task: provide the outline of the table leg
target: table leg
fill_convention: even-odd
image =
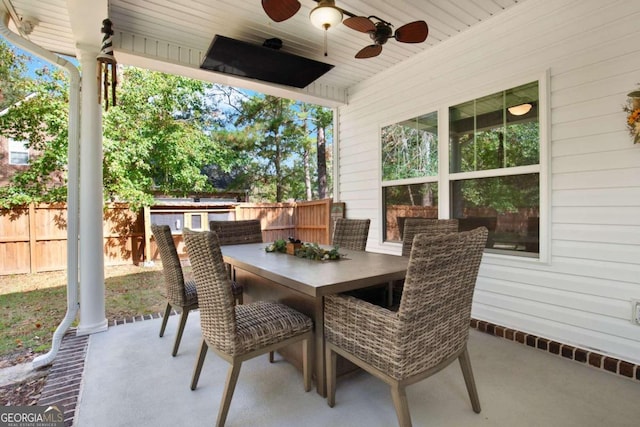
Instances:
[[[324,297],[317,297],[314,301],[314,337],[315,343],[314,347],[316,371],[316,381],[317,391],[322,397],[326,397],[327,389],[326,391],[325,352],[324,327]]]

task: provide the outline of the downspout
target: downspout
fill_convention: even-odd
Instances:
[[[63,336],[76,318],[79,306],[78,297],[78,242],[79,204],[79,136],[80,114],[80,84],[81,78],[78,70],[73,64],[61,57],[21,37],[8,29],[9,15],[4,13],[0,22],[0,33],[13,44],[67,71],[70,76],[68,150],[67,227],[67,310],[66,315],[53,334],[52,349],[47,353],[37,357],[33,360],[33,368],[39,368],[51,364],[60,348]]]

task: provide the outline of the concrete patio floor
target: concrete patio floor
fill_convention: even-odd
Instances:
[[[455,363],[439,373],[406,389],[414,426],[637,426],[640,421],[640,387],[638,383],[506,340],[471,330],[469,350],[482,407],[480,415],[472,411],[459,365]],[[189,385],[200,339],[199,317],[197,311],[189,317],[178,356],[170,356],[178,320],[177,316],[171,316],[164,339],[158,337],[161,318],[112,327],[108,331],[90,336],[81,391],[74,424],[78,426],[214,426],[225,380],[228,364],[209,351],[197,390],[191,392]],[[363,372],[357,372],[338,379],[335,408],[330,408],[315,391],[304,393],[301,374],[290,364],[281,360],[270,365],[266,355],[243,364],[227,420],[226,426],[342,426],[385,427],[398,425],[388,387],[382,382]]]

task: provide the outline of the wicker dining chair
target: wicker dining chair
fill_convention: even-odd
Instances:
[[[332,244],[342,249],[365,251],[367,240],[370,223],[370,219],[354,219],[338,218],[335,223]]]
[[[242,363],[247,360],[297,342],[302,342],[304,390],[309,391],[311,387],[313,324],[309,317],[285,305],[273,302],[260,301],[247,304],[234,306],[227,273],[224,264],[218,239],[215,232],[195,232],[184,229],[185,244],[191,261],[199,296],[201,325],[203,337],[191,384],[192,391],[196,388],[208,348],[211,347],[218,355],[231,364],[228,373],[216,425],[222,427],[225,422]]]
[[[324,328],[326,343],[327,401],[331,408],[335,403],[337,354],[344,357],[390,385],[395,409],[400,427],[411,427],[411,420],[405,388],[441,370],[457,359],[460,364],[473,410],[478,414],[481,409],[467,349],[472,301],[478,271],[487,237],[487,229],[483,227],[472,231],[434,236],[420,234],[415,237],[407,272],[404,292],[397,312],[345,295],[326,295],[324,309],[325,321]]]
[[[431,236],[458,232],[458,219],[443,219],[421,218],[406,218],[404,222],[402,256],[409,256],[411,251],[414,237],[418,234],[427,234]]]
[[[220,245],[229,245],[253,243],[262,243],[263,241],[260,219],[251,219],[249,220],[221,221],[209,221],[210,230],[215,232],[219,238]]]
[[[218,238],[220,246],[228,245],[257,243],[262,243],[263,239],[260,220],[255,219],[249,220],[219,221],[209,221],[210,230],[215,232]],[[230,266],[226,265],[227,270],[233,284],[239,290],[236,296],[238,305],[243,303],[243,288],[241,284],[236,282]],[[272,354],[269,359],[273,360]]]
[[[176,356],[188,316],[190,311],[198,308],[198,299],[195,282],[191,281],[185,281],[180,261],[169,225],[158,225],[152,224],[151,229],[156,242],[162,263],[167,295],[167,303],[162,322],[159,336],[163,337],[172,307],[178,307],[182,312],[174,345],[172,352],[172,356]]]
[[[408,217],[403,220],[402,256],[409,256],[415,235],[420,234],[426,234],[430,236],[453,233],[458,231],[458,219],[440,219],[428,218]],[[400,301],[403,290],[403,280],[393,282],[391,286],[390,306],[393,306],[394,302]]]

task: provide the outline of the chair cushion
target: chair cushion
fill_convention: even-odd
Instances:
[[[237,333],[237,355],[246,353],[284,340],[309,331],[313,328],[312,320],[307,316],[285,305],[273,302],[259,301],[253,303],[235,306]]]

